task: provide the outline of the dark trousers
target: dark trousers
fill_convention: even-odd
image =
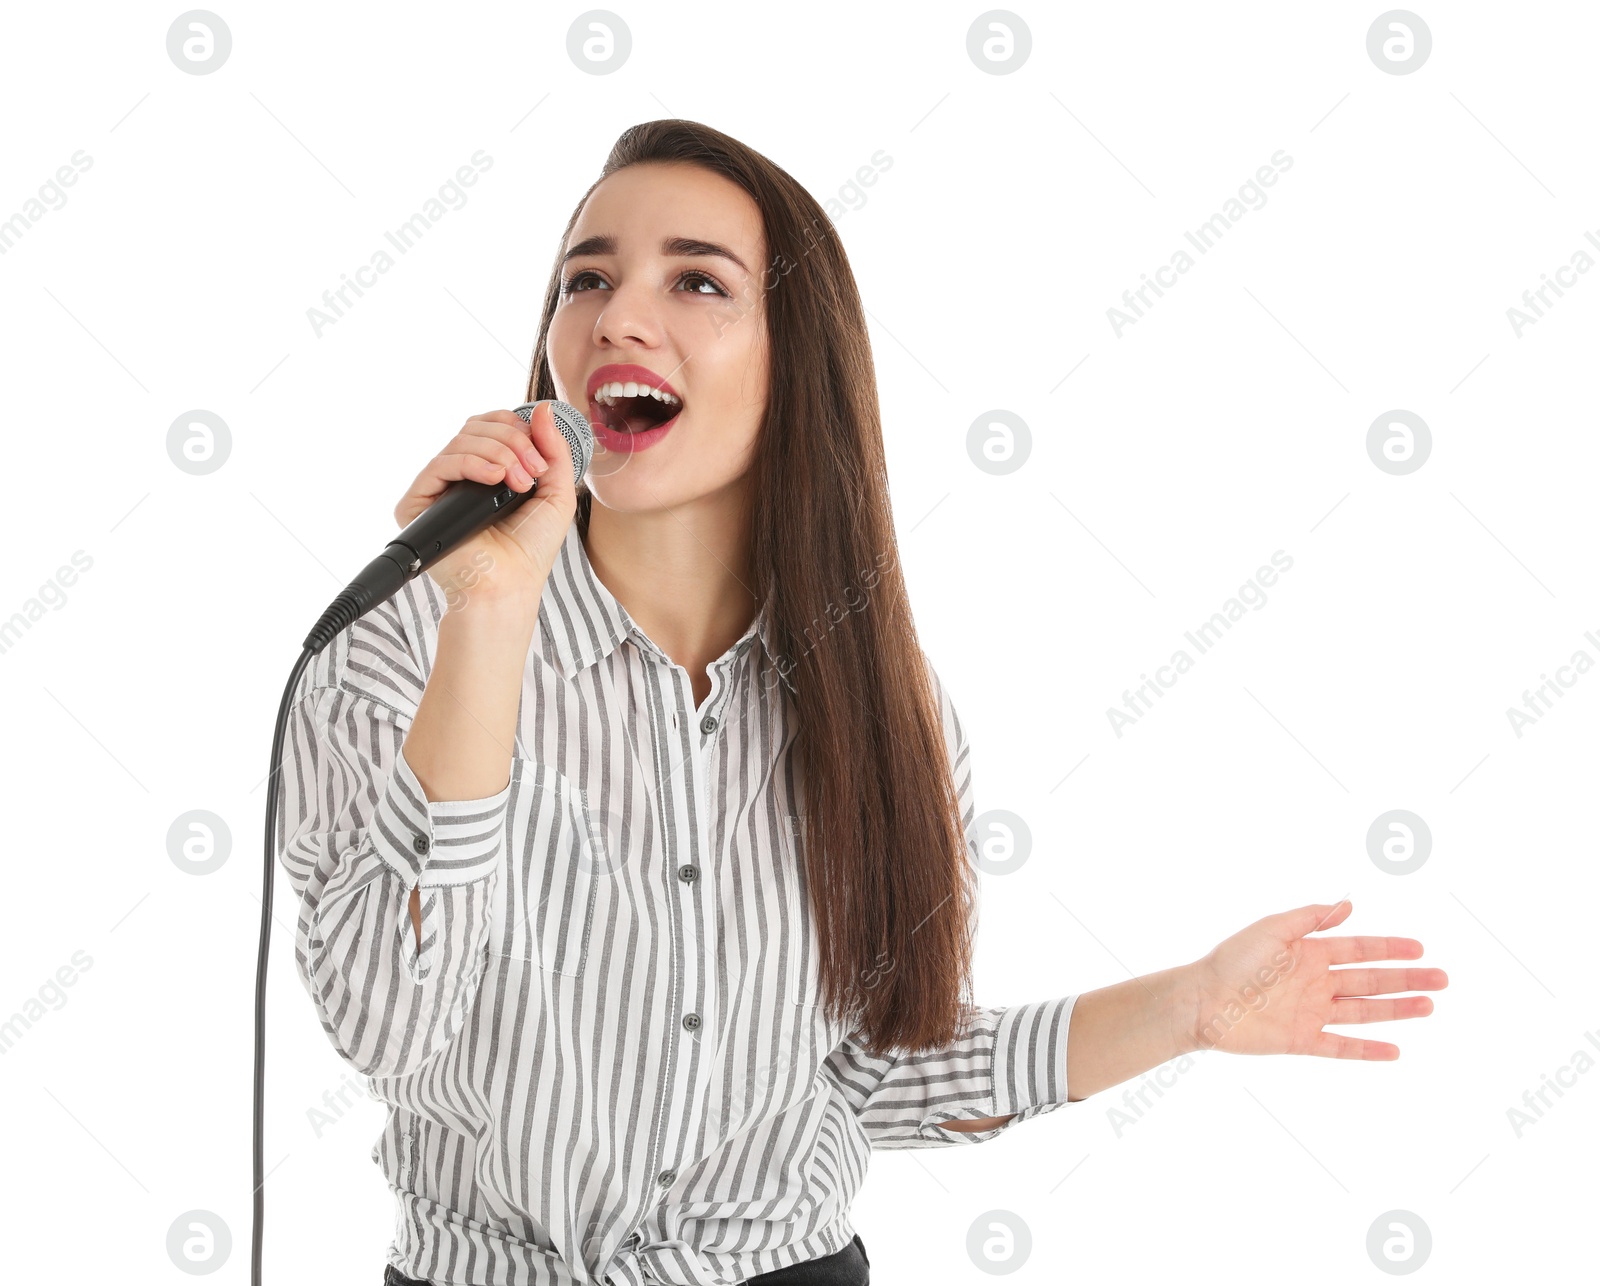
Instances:
[[[856,1234],[849,1243],[833,1254],[801,1262],[747,1279],[747,1286],[869,1286],[869,1262],[860,1235]],[[405,1276],[391,1265],[386,1265],[384,1286],[432,1286],[425,1280]]]

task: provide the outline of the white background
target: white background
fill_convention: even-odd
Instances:
[[[1519,1139],[1506,1114],[1600,1032],[1593,940],[1598,676],[1591,670],[1519,738],[1505,712],[1600,634],[1594,567],[1596,271],[1517,336],[1506,313],[1600,231],[1595,155],[1597,10],[1584,4],[1423,7],[1433,53],[1408,76],[1380,71],[1365,46],[1382,5],[1023,6],[1033,52],[1011,75],[981,72],[965,45],[982,5],[677,3],[621,8],[634,48],[614,75],[585,74],[565,52],[577,7],[226,5],[233,53],[212,75],[184,74],[165,51],[177,5],[16,6],[0,43],[0,221],[18,213],[80,148],[93,165],[0,259],[0,344],[10,477],[0,619],[21,610],[79,549],[93,565],[3,653],[7,886],[0,1016],[20,1011],[79,950],[93,963],[5,1053],[7,1277],[176,1281],[166,1230],[183,1211],[212,1210],[233,1232],[219,1282],[249,1279],[251,1038],[265,772],[281,689],[309,624],[393,531],[394,500],[468,415],[519,403],[558,232],[622,128],[674,115],[710,123],[766,153],[824,200],[882,149],[893,164],[837,221],[870,312],[897,524],[920,633],[972,734],[978,809],[1010,809],[1032,832],[1028,861],[985,882],[977,994],[987,1004],[1046,999],[1188,961],[1260,915],[1351,896],[1346,932],[1415,936],[1452,981],[1429,1018],[1342,1031],[1397,1042],[1396,1063],[1203,1055],[1130,1127],[1113,1124],[1121,1086],[974,1147],[878,1154],[854,1214],[881,1284],[990,1281],[966,1256],[967,1229],[993,1209],[1022,1218],[1034,1248],[1014,1280],[1379,1280],[1366,1230],[1392,1208],[1419,1214],[1434,1239],[1424,1276],[1454,1282],[1590,1276],[1600,1067],[1583,1074]],[[268,1281],[378,1282],[394,1215],[369,1155],[382,1109],[363,1100],[317,1139],[306,1110],[354,1079],[329,1046],[292,968],[292,902],[280,874],[269,1002]],[[319,338],[306,315],[481,148],[494,164],[415,249]],[[1294,567],[1121,738],[1106,714],[1280,548]],[[1293,167],[1120,338],[1106,315],[1281,148]],[[1380,872],[1366,853],[1367,826],[1393,807],[1425,818],[1434,850],[1413,875]],[[1367,427],[1395,407],[1423,417],[1434,442],[1423,468],[1393,477],[1367,458]],[[188,875],[167,856],[168,826],[191,808],[224,818],[233,850],[215,875]],[[191,477],[167,457],[169,426],[197,407],[225,420],[233,445],[222,469]],[[968,427],[997,407],[1030,425],[1031,455],[1005,477],[974,467]]]

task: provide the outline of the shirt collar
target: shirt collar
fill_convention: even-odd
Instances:
[[[630,636],[642,650],[671,661],[644,632],[594,573],[576,520],[570,524],[559,553],[553,565],[539,609],[540,636],[548,641],[567,679],[605,657]],[[772,597],[769,593],[756,617],[733,647],[740,648],[757,638],[774,666],[779,660],[772,627]],[[795,687],[787,672],[779,666],[780,678],[793,694]]]

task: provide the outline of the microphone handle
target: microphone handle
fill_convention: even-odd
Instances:
[[[467,540],[530,498],[539,487],[537,477],[532,486],[520,493],[503,481],[491,484],[465,479],[456,481],[390,542],[383,552],[371,561],[329,606],[304,640],[303,647],[313,653],[320,652],[338,633],[377,604],[388,599],[406,583]],[[515,410],[526,421],[534,404],[525,404]]]
[[[535,478],[533,486],[522,492],[516,491],[503,481],[491,484],[465,479],[452,483],[445,492],[393,539],[381,559],[392,558],[398,563],[406,565],[406,580],[430,567],[444,556],[531,497],[537,489],[539,479]]]

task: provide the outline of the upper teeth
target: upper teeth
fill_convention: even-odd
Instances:
[[[679,399],[663,390],[642,383],[614,381],[597,387],[593,395],[595,400],[605,405],[614,405],[617,399],[641,396],[650,396],[663,403],[672,406],[679,405]]]

